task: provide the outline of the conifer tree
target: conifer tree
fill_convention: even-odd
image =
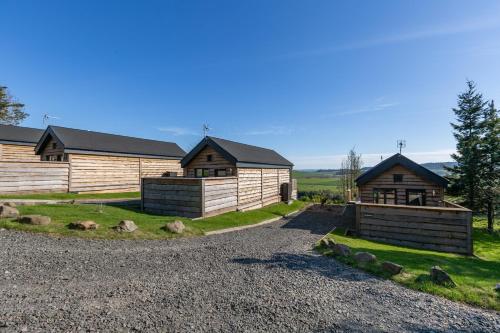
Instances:
[[[23,111],[24,104],[14,101],[13,97],[9,93],[6,87],[0,85],[0,124],[17,125],[29,115]]]

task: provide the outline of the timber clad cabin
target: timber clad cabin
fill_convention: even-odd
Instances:
[[[212,137],[205,137],[197,146],[182,159],[181,164],[184,169],[185,178],[143,178],[142,199],[143,208],[147,211],[155,213],[191,217],[203,217],[215,215],[230,211],[254,209],[282,201],[287,201],[295,196],[296,190],[292,187],[291,172],[293,164],[282,156],[273,150]]]
[[[40,157],[35,154],[34,148],[40,139],[44,132],[43,130],[39,129],[9,125],[0,125],[0,161],[16,161],[35,162],[40,160]]]
[[[448,183],[446,179],[440,176],[400,154],[396,154],[381,162],[358,177],[356,181],[359,191],[359,197],[362,203],[369,203],[399,205],[422,206],[444,206],[444,191]]]

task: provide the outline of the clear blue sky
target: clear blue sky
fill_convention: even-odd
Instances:
[[[466,78],[475,80],[486,98],[500,100],[500,1],[254,1],[41,1],[1,0],[0,5],[0,84],[8,86],[31,115],[22,125],[42,128],[42,114],[58,117],[49,122],[58,125],[177,142],[188,151],[201,137],[201,126],[206,121],[212,128],[211,135],[276,149],[295,163],[297,168],[338,167],[340,159],[352,146],[365,156],[365,165],[372,165],[375,161],[396,151],[396,140],[403,137],[407,142],[406,154],[420,162],[449,160],[449,154],[456,146],[448,123],[454,119],[451,109],[456,103],[456,95],[464,89]]]

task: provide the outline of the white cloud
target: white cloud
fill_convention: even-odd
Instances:
[[[325,116],[328,117],[332,117],[350,115],[354,114],[367,113],[384,111],[392,108],[400,104],[397,102],[388,102],[384,101],[384,98],[376,98],[374,105],[367,106],[358,108],[349,109],[342,111],[330,113]]]
[[[262,135],[288,135],[292,133],[293,132],[291,128],[283,126],[269,126],[263,129],[255,130],[248,131],[243,134],[247,135],[259,136]]]
[[[178,127],[162,127],[157,129],[160,131],[165,132],[170,134],[174,136],[195,135],[201,135],[201,133],[199,133],[190,129],[186,128]]]
[[[324,169],[339,168],[343,159],[345,158],[345,155],[317,155],[315,156],[299,156],[291,157],[291,161],[295,164],[295,169]],[[435,162],[441,162],[452,161],[450,155],[456,151],[453,149],[444,149],[446,150],[441,150],[426,152],[403,152],[404,155],[418,163]],[[387,152],[385,153],[376,153],[362,154],[363,166],[373,166],[381,161],[381,155],[384,159],[393,155],[394,153]]]
[[[453,35],[463,33],[473,32],[493,29],[500,27],[500,20],[496,18],[491,19],[485,18],[481,20],[467,22],[460,24],[454,22],[448,25],[436,26],[419,30],[405,32],[397,34],[391,34],[384,36],[375,37],[368,39],[337,46],[294,52],[289,53],[274,57],[275,59],[286,58],[299,58],[313,56],[320,56],[347,50],[354,50],[380,46],[430,38]]]

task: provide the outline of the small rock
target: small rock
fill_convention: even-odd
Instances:
[[[362,264],[369,263],[375,263],[377,259],[376,256],[368,252],[357,252],[354,257],[357,262]]]
[[[19,211],[15,208],[8,206],[4,205],[0,205],[0,218],[17,218],[19,215]]]
[[[51,223],[51,218],[47,216],[37,215],[23,215],[25,216],[20,216],[17,220],[18,222],[26,224],[37,225],[47,225]]]
[[[137,225],[132,221],[130,220],[122,220],[118,225],[114,227],[115,230],[119,232],[132,232],[138,229]]]
[[[15,208],[18,206],[13,202],[5,202],[3,205],[8,207]]]
[[[351,250],[350,249],[347,245],[343,244],[335,244],[333,247],[333,252],[337,255],[343,256],[346,257],[350,255],[351,254]]]
[[[185,227],[182,221],[177,220],[172,223],[167,223],[164,228],[164,229],[174,233],[179,234],[183,233],[185,229]]]
[[[403,269],[403,266],[397,264],[392,262],[386,261],[382,263],[382,269],[391,274],[392,275],[396,275],[400,273]]]
[[[500,293],[500,283],[497,283],[495,289],[495,291]]]
[[[333,248],[335,245],[336,244],[334,240],[329,238],[325,238],[327,237],[323,238],[322,238],[320,242],[320,245],[327,248]]]
[[[94,222],[94,221],[89,220],[85,220],[87,221],[77,221],[70,223],[69,227],[73,229],[86,230],[94,230],[98,228],[100,226]]]
[[[443,269],[438,266],[433,266],[430,270],[430,274],[431,280],[435,283],[442,285],[456,286],[456,285],[449,275]]]

